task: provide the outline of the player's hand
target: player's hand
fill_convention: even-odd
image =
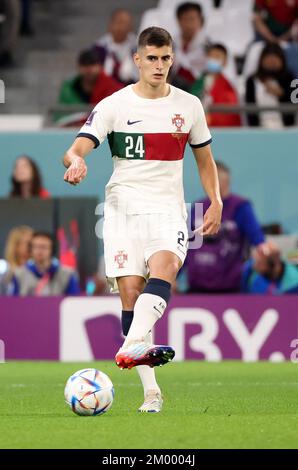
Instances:
[[[222,202],[213,202],[209,207],[205,213],[202,226],[195,230],[194,233],[198,232],[201,236],[213,235],[217,234],[219,230],[221,221],[222,211],[222,206],[223,208]]]
[[[66,171],[64,175],[64,181],[65,181],[73,185],[77,185],[78,184],[86,177],[87,173],[87,166],[83,158],[79,157],[75,157],[72,162],[71,164]]]

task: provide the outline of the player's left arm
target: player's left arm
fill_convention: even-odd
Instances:
[[[211,203],[204,216],[203,225],[195,230],[198,231],[203,235],[213,235],[217,233],[220,227],[223,203],[220,194],[218,177],[217,168],[213,158],[210,144],[205,146],[196,148],[192,148],[196,161],[201,181],[205,191],[210,199]]]

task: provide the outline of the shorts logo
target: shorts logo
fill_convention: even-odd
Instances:
[[[124,268],[124,263],[127,262],[128,256],[124,251],[118,251],[118,253],[114,258],[115,263],[118,263],[118,268]]]
[[[182,132],[182,127],[185,123],[185,119],[179,114],[175,114],[175,115],[172,119],[172,125],[173,123],[176,127],[176,132]]]

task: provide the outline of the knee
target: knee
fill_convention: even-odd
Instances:
[[[173,262],[169,264],[168,269],[168,274],[171,279],[171,284],[175,280],[180,268],[181,262],[177,260],[178,261],[173,261]]]
[[[177,261],[173,261],[169,263],[165,266],[163,266],[159,269],[155,270],[155,269],[150,272],[150,276],[164,280],[172,284],[175,280],[179,271],[180,267],[180,263],[177,259]]]
[[[133,310],[134,308],[134,306],[138,298],[141,293],[141,290],[137,288],[130,288],[126,290],[125,294],[122,299],[122,306],[124,310]]]

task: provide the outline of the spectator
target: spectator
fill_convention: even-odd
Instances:
[[[9,233],[6,242],[4,253],[5,259],[0,261],[1,266],[0,281],[0,295],[9,295],[12,287],[11,283],[15,270],[24,265],[28,261],[30,254],[29,246],[32,238],[33,230],[27,226],[20,226],[12,229]]]
[[[32,36],[34,33],[32,27],[32,0],[21,0],[21,17],[20,30],[20,34],[23,36]]]
[[[53,258],[54,244],[51,236],[44,232],[37,232],[33,234],[31,245],[31,258],[23,267],[16,269],[13,279],[13,295],[20,296],[41,296],[64,295],[75,295],[80,293],[77,277],[74,271],[68,268],[61,266],[58,260]]]
[[[242,291],[247,293],[258,294],[281,294],[298,293],[298,269],[293,265],[283,260],[282,259],[279,247],[272,242],[267,242],[262,245],[257,247],[254,249],[252,258],[245,263],[242,278]]]
[[[103,99],[123,87],[123,85],[116,81],[114,78],[107,76],[103,69],[102,64],[99,62],[98,55],[95,50],[87,50],[82,52],[81,52],[78,58],[78,74],[69,80],[64,81],[60,90],[59,103],[64,104],[76,104],[85,103],[96,104]]]
[[[209,47],[207,53],[207,60],[203,74],[194,82],[189,91],[200,98],[204,106],[207,107],[213,104],[238,104],[238,98],[237,93],[233,86],[223,74],[223,71],[227,63],[227,59],[228,55],[227,50],[222,44],[214,44]],[[207,113],[207,122],[210,127],[237,126],[241,125],[240,115],[236,114],[214,113]]]
[[[257,38],[267,42],[279,44],[282,41],[288,41],[292,39],[293,28],[298,21],[298,0],[255,0],[254,13],[254,18],[253,20],[257,36]]]
[[[246,84],[246,89],[245,98],[247,103],[254,103],[261,106],[274,106],[278,107],[279,103],[291,103],[291,84],[293,77],[287,68],[284,55],[282,49],[276,44],[269,44],[264,47],[260,57],[258,68],[256,73],[248,78]],[[289,126],[294,124],[294,114],[282,114],[278,111],[263,111],[258,114],[252,113],[247,115],[248,122],[250,126],[261,126],[267,128],[279,128],[285,126]]]
[[[257,39],[274,44],[277,44],[284,47],[287,63],[294,76],[298,77],[298,0],[255,0],[254,15],[254,23]]]
[[[109,294],[109,288],[107,280],[105,274],[104,257],[102,254],[99,259],[97,272],[95,272],[93,276],[89,277],[87,280],[86,287],[86,291],[87,295],[91,295],[96,296],[105,295]]]
[[[23,266],[28,260],[30,256],[30,244],[32,239],[33,231],[32,227],[26,226],[20,226],[14,228],[9,232],[6,243],[4,253],[5,258],[12,272],[19,267]]]
[[[13,65],[13,55],[16,45],[18,35],[19,31],[20,17],[20,4],[19,0],[0,0],[0,14],[4,16],[4,21],[0,30],[0,67],[8,67]]]
[[[8,272],[8,266],[4,259],[0,259],[0,296],[4,296],[8,295],[9,287],[9,282],[7,278]]]
[[[10,197],[18,197],[23,198],[38,197],[44,199],[51,197],[49,193],[46,189],[42,187],[42,179],[38,168],[35,162],[29,157],[25,155],[21,155],[23,156],[18,157],[15,163],[12,178],[11,177],[12,186],[10,194]]]
[[[108,33],[97,40],[95,44],[95,48],[104,64],[104,70],[107,75],[111,76],[116,80],[121,82],[124,84],[128,84],[135,80],[137,76],[137,72],[132,58],[133,53],[136,49],[136,37],[133,31],[133,18],[128,10],[122,8],[114,11],[111,16],[109,24]]]
[[[103,69],[103,65],[99,61],[99,54],[94,49],[81,52],[78,58],[78,74],[74,77],[64,81],[61,87],[59,97],[59,103],[67,105],[82,104],[96,104],[100,101],[123,87],[121,83],[106,74]],[[82,125],[86,120],[88,116],[89,112],[75,113],[66,113],[56,112],[55,119],[60,125],[77,126]]]
[[[174,38],[175,50],[175,60],[173,66],[173,84],[187,90],[195,80],[204,71],[206,57],[205,50],[207,42],[203,27],[204,23],[203,11],[198,3],[187,2],[180,5],[177,9],[176,14],[178,21],[180,32],[178,36]]]
[[[256,246],[264,242],[264,235],[254,213],[251,203],[247,200],[237,195],[230,192],[230,170],[224,163],[217,161],[216,164],[218,171],[221,197],[223,201],[223,207],[222,222],[220,230],[218,234],[214,236],[205,237],[201,249],[189,249],[185,264],[189,290],[192,293],[231,293],[240,291],[242,268],[244,260],[248,250],[249,245]],[[197,202],[203,203],[203,210],[205,214],[210,204],[209,198]]]

